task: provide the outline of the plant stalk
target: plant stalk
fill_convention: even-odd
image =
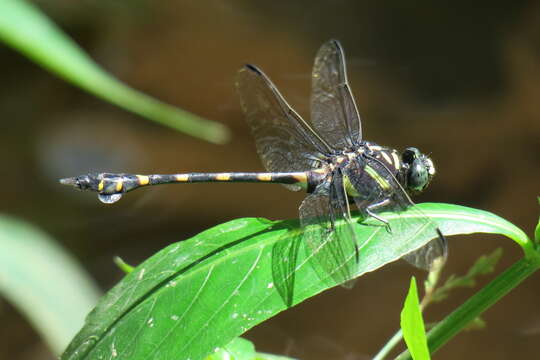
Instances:
[[[401,329],[395,333],[379,352],[374,356],[372,360],[383,360],[390,352],[403,338],[403,334]]]
[[[470,323],[473,320],[493,305],[524,280],[540,268],[540,260],[536,257],[530,257],[521,259],[487,285],[435,326],[432,330],[428,332],[428,344],[431,354],[432,354]],[[404,351],[395,360],[400,360],[411,359],[411,355],[408,351]]]

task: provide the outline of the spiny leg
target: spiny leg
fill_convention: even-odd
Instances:
[[[366,213],[370,216],[374,218],[383,223],[389,233],[392,233],[391,227],[388,221],[374,213],[374,210],[381,208],[390,204],[390,199],[387,198],[379,202],[369,205],[366,209]]]

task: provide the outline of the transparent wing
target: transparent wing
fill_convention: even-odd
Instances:
[[[359,143],[361,139],[361,120],[348,83],[343,49],[337,40],[331,40],[321,46],[316,56],[312,74],[311,115],[311,120],[314,127],[333,148],[338,149],[349,148]]]
[[[294,292],[296,276],[297,259],[298,251],[300,247],[301,235],[300,231],[297,230],[292,233],[288,232],[283,237],[278,240],[272,248],[272,277],[277,290],[284,302],[288,307],[292,306],[294,301]]]
[[[287,103],[271,81],[262,71],[251,65],[247,65],[238,72],[236,84],[240,97],[242,107],[254,137],[258,153],[266,169],[271,172],[304,171],[317,167],[318,163],[330,150],[329,146],[315,132]]]
[[[431,270],[434,260],[438,258],[442,258],[443,262],[446,261],[447,255],[447,244],[446,240],[443,235],[437,227],[436,229],[438,237],[419,249],[415,251],[404,256],[403,259],[415,266],[419,268],[427,270]]]
[[[336,284],[348,286],[352,285],[350,282],[356,272],[356,268],[358,264],[358,249],[356,243],[356,236],[350,215],[341,176],[334,174],[331,184],[326,183],[320,184],[313,193],[307,196],[300,206],[300,221],[304,231],[304,239],[307,245],[307,249],[312,259],[317,274],[323,281],[330,276]]]
[[[423,214],[414,204],[397,179],[383,163],[374,158],[368,158],[365,164],[357,161],[352,162],[344,169],[344,173],[349,179],[354,188],[361,196],[355,197],[354,200],[359,210],[367,216],[367,208],[374,204],[385,204],[371,209],[371,212],[376,214],[385,211],[394,211],[399,217],[398,221],[393,221],[390,229],[397,239],[405,243],[423,233],[433,234],[433,240],[417,250],[403,257],[406,261],[419,268],[429,270],[436,258],[441,257],[446,258],[447,252],[447,244],[436,223]],[[375,180],[370,184],[367,178],[368,174],[365,170],[365,166],[369,166],[389,184],[387,190]],[[399,214],[406,209],[412,216],[406,217]]]

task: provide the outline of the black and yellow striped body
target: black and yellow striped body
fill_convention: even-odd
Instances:
[[[318,185],[325,182],[329,183],[333,177],[343,176],[343,185],[348,199],[358,198],[363,200],[367,204],[374,203],[391,196],[396,190],[396,185],[408,190],[407,177],[411,166],[403,162],[402,155],[393,149],[368,142],[362,142],[356,150],[330,156],[320,168],[297,172],[235,172],[205,173],[158,174],[148,175],[103,173],[83,175],[71,178],[61,179],[62,184],[74,186],[81,190],[88,190],[97,192],[101,201],[107,203],[112,203],[118,201],[124,193],[146,186],[179,183],[237,182],[252,183],[276,183],[286,185],[293,185],[310,193],[314,191]]]
[[[435,168],[430,158],[411,146],[401,152],[363,140],[361,120],[347,80],[343,50],[337,41],[331,40],[323,45],[317,54],[312,73],[311,122],[305,121],[290,106],[267,76],[255,66],[247,65],[239,71],[236,83],[248,124],[251,128],[258,154],[267,172],[209,173],[193,173],[162,175],[143,175],[99,173],[62,179],[61,183],[83,190],[96,191],[101,202],[114,203],[125,193],[144,186],[178,183],[227,182],[280,183],[292,190],[305,190],[308,194],[299,208],[300,225],[305,229],[303,236],[314,262],[324,271],[321,281],[330,277],[337,283],[347,282],[357,273],[360,251],[350,205],[354,203],[362,215],[376,219],[390,230],[390,223],[380,214],[391,209],[398,214],[406,210],[415,210],[409,195],[424,190],[435,174]],[[437,226],[418,211],[415,220],[411,221],[405,217],[393,222],[392,231],[404,234],[405,242],[414,237],[407,235],[427,231],[439,238],[436,244],[407,255],[407,260],[422,268],[429,268],[434,258],[446,255],[446,243]],[[288,305],[292,298],[294,263],[294,259],[276,265],[284,279],[275,280],[278,290]],[[347,225],[339,228],[335,225],[341,222]]]
[[[265,172],[224,172],[222,173],[191,173],[158,175],[160,174],[147,175],[103,173],[82,175],[77,177],[62,179],[62,183],[68,185],[72,185],[81,190],[88,190],[97,192],[101,201],[109,203],[119,200],[122,194],[144,186],[179,183],[235,182],[256,183],[276,183],[288,185],[297,185],[305,189],[315,186],[318,181],[319,176],[313,175],[309,172],[277,172],[273,173]]]
[[[102,173],[82,175],[77,177],[62,179],[63,184],[72,185],[81,190],[88,190],[97,192],[101,201],[108,203],[116,202],[125,193],[146,186],[179,183],[239,182],[250,183],[276,183],[286,185],[296,185],[310,194],[321,182],[325,181],[339,168],[354,168],[358,170],[353,173],[355,187],[351,183],[350,176],[345,176],[344,180],[346,192],[349,197],[360,197],[370,201],[394,190],[386,178],[390,174],[401,182],[403,169],[399,153],[395,150],[366,142],[354,152],[347,152],[331,158],[327,165],[322,168],[300,172],[231,172],[209,173],[154,174],[150,175]]]
[[[101,189],[98,191],[111,192],[125,192],[130,191],[142,186],[177,183],[221,182],[265,182],[285,184],[298,184],[307,183],[307,176],[306,172],[289,173],[248,172],[224,172],[222,173],[194,173],[157,175],[105,174],[100,174],[101,180],[100,179]]]

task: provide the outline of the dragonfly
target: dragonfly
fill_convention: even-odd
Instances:
[[[373,218],[389,232],[398,236],[401,229],[407,229],[405,238],[400,237],[400,241],[406,241],[420,232],[427,231],[433,234],[432,240],[421,248],[405,256],[405,260],[422,269],[429,269],[437,257],[445,258],[447,253],[446,240],[434,222],[422,213],[412,201],[410,196],[425,190],[435,174],[435,167],[432,160],[416,148],[410,147],[401,152],[363,139],[361,120],[347,77],[344,51],[338,40],[330,40],[322,45],[316,56],[312,73],[311,122],[305,121],[287,102],[269,78],[254,65],[246,65],[238,72],[236,83],[242,107],[254,138],[258,154],[267,172],[192,173],[143,175],[119,173],[95,173],[61,179],[61,183],[83,190],[95,191],[102,202],[113,203],[119,200],[125,193],[141,187],[173,183],[228,182],[279,183],[294,191],[304,190],[307,194],[299,208],[300,225],[303,230],[302,238],[322,272],[339,284],[346,284],[352,280],[361,257],[355,221],[351,215],[351,207],[355,204],[363,219]],[[391,223],[380,213],[389,211],[398,215],[398,220]],[[400,216],[405,210],[415,218]]]

